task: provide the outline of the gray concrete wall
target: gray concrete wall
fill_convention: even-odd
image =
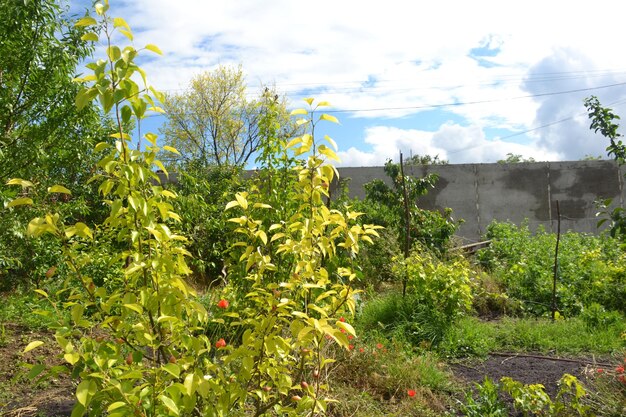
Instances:
[[[520,222],[527,219],[532,230],[542,225],[548,230],[556,231],[557,225],[556,201],[560,203],[561,231],[571,230],[581,232],[598,233],[595,200],[613,198],[614,204],[623,206],[625,197],[623,187],[624,169],[620,169],[614,161],[572,161],[507,164],[479,164],[435,165],[419,167],[407,167],[404,174],[420,176],[435,172],[439,177],[437,184],[428,194],[418,200],[418,205],[424,209],[441,210],[446,207],[453,209],[453,218],[465,220],[456,234],[469,240],[478,240],[492,220]],[[391,185],[382,167],[362,167],[358,168],[338,168],[341,178],[349,178],[349,194],[353,197],[365,198],[364,184],[378,177]]]

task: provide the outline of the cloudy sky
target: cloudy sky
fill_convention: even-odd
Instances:
[[[320,0],[309,2],[289,0],[111,0],[111,15],[124,17],[133,29],[137,48],[152,42],[161,48],[165,56],[142,63],[155,87],[172,93],[184,89],[192,76],[220,65],[243,65],[251,97],[259,93],[261,84],[273,84],[297,107],[309,96],[332,103],[332,112],[342,123],[327,130],[338,144],[343,166],[382,165],[388,157],[398,159],[398,153],[436,155],[453,163],[495,162],[511,153],[542,160],[577,160],[586,157],[604,155],[605,141],[590,130],[582,99],[594,94],[618,113],[626,114],[626,56],[623,52],[623,17],[618,1],[541,0],[511,1],[420,1]],[[150,118],[151,129],[156,131],[163,118]]]

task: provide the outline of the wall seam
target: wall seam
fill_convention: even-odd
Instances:
[[[482,235],[481,221],[480,214],[480,201],[479,196],[478,173],[478,164],[473,164],[474,177],[475,197],[476,216],[477,222],[477,229],[479,240]]]
[[[548,214],[550,221],[550,231],[553,232],[554,230],[553,226],[552,209],[551,183],[550,172],[550,163],[546,161],[547,177],[547,187],[548,209]]]

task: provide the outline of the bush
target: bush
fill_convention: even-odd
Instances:
[[[488,228],[486,238],[492,240],[490,247],[480,250],[476,256],[481,266],[500,280],[508,296],[521,301],[523,310],[535,316],[548,315],[551,311],[556,235],[540,228],[533,236],[526,223],[519,226],[506,222],[493,222]],[[561,314],[567,316],[577,315],[587,306],[596,302],[608,310],[626,311],[626,287],[625,283],[626,271],[626,256],[622,253],[614,240],[606,236],[599,237],[580,233],[569,232],[561,235],[558,260],[557,307]]]

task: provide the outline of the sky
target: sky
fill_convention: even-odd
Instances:
[[[332,103],[328,109],[342,124],[319,128],[333,138],[339,147],[340,166],[382,166],[387,159],[398,160],[399,151],[406,155],[436,155],[452,163],[493,163],[510,153],[539,161],[579,160],[589,156],[605,156],[606,140],[589,129],[589,121],[582,101],[593,94],[617,113],[626,113],[626,56],[623,52],[623,18],[619,1],[541,0],[512,1],[460,0],[419,1],[321,0],[306,2],[290,0],[135,0],[129,1],[111,0],[110,16],[123,17],[134,31],[136,48],[151,43],[158,45],[164,56],[145,58],[141,63],[155,88],[171,93],[183,92],[192,77],[221,65],[243,66],[250,97],[258,96],[263,85],[273,85],[286,96],[291,107],[303,107],[306,96]],[[143,131],[157,131],[164,117],[151,117],[142,126]],[[72,2],[73,10],[89,7],[90,2]]]

